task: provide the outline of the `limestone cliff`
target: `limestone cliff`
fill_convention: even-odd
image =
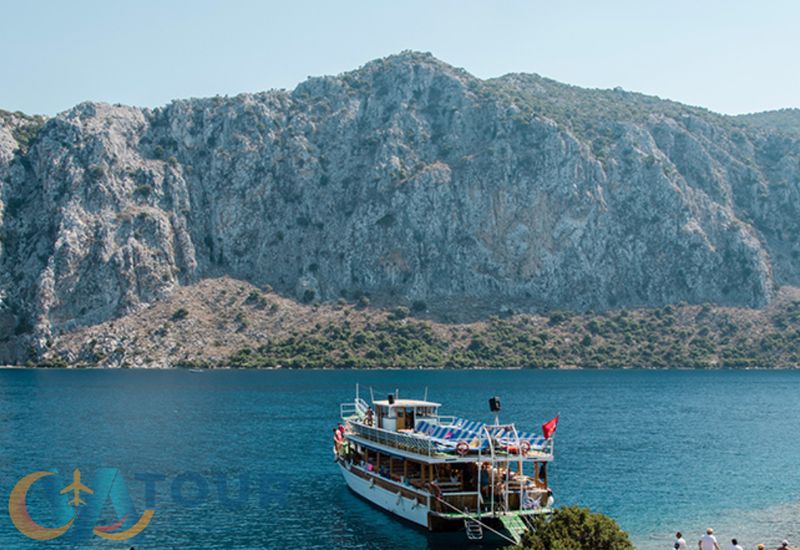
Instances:
[[[432,311],[481,313],[508,307],[532,311],[552,307],[578,310],[680,302],[757,306],[766,304],[780,285],[800,285],[800,138],[768,117],[730,117],[622,90],[583,90],[533,75],[511,75],[483,81],[424,54],[408,52],[373,62],[344,75],[309,79],[294,90],[177,101],[156,110],[86,102],[49,120],[2,113],[0,125],[0,360],[18,360],[46,349],[56,335],[126,314],[166,297],[178,286],[224,275],[271,287],[283,294],[306,302],[367,294],[383,303],[425,302]]]

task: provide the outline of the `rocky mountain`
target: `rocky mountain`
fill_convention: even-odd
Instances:
[[[535,311],[556,308],[580,310],[687,302],[759,307],[769,303],[779,287],[800,285],[800,139],[781,115],[733,117],[621,90],[591,90],[568,86],[536,75],[514,74],[483,81],[425,54],[404,52],[335,77],[311,78],[293,90],[176,101],[157,110],[86,102],[51,119],[0,113],[0,360],[17,361],[44,353],[60,335],[138,311],[171,295],[179,287],[220,276],[234,277],[303,302],[369,295],[373,303],[421,305],[450,319],[479,315],[505,308]]]

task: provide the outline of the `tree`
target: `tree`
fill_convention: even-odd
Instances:
[[[314,299],[316,295],[315,291],[312,289],[306,289],[303,294],[302,298],[302,302],[306,304],[311,303]]]
[[[185,308],[180,308],[174,312],[171,317],[172,322],[173,321],[180,321],[187,318],[189,314],[189,311]]]
[[[392,311],[391,318],[394,320],[401,320],[406,318],[410,315],[410,311],[408,307],[403,306],[399,306]]]
[[[549,519],[538,515],[533,522],[533,529],[526,534],[518,548],[530,550],[635,550],[626,532],[621,529],[614,519],[599,513],[595,513],[585,508],[570,506],[557,509]]]

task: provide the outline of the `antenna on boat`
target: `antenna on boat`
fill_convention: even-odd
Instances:
[[[371,403],[374,403],[374,394],[373,387],[370,386],[370,397]]]
[[[395,398],[398,399],[399,397],[399,388],[396,388],[395,393]]]
[[[428,400],[428,386],[425,387],[423,402]]]
[[[359,383],[356,383],[356,400],[360,399],[359,398]]]

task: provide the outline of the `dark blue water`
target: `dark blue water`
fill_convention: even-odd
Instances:
[[[338,417],[338,403],[352,398],[356,381],[382,395],[399,387],[402,395],[420,397],[427,385],[430,398],[446,404],[442,413],[489,420],[487,398],[495,393],[503,398],[502,420],[533,429],[559,412],[561,416],[551,480],[558,503],[577,503],[615,516],[640,548],[667,548],[676,529],[693,534],[711,525],[724,537],[739,535],[749,549],[756,539],[771,545],[786,535],[799,541],[800,483],[800,372],[596,371],[377,371],[218,371],[199,373],[176,371],[73,371],[1,370],[0,381],[0,548],[128,548],[132,542],[107,542],[78,527],[49,543],[34,543],[19,533],[10,522],[5,504],[13,485],[24,475],[39,470],[57,471],[69,483],[73,468],[80,468],[86,483],[102,468],[117,469],[138,515],[147,504],[143,476],[154,478],[154,520],[133,542],[137,549],[192,548],[446,548],[450,542],[395,521],[348,493],[331,460],[330,433]],[[58,505],[42,481],[31,489],[29,500],[33,520],[50,527],[58,525]],[[99,523],[112,523],[118,516],[109,500]]]

